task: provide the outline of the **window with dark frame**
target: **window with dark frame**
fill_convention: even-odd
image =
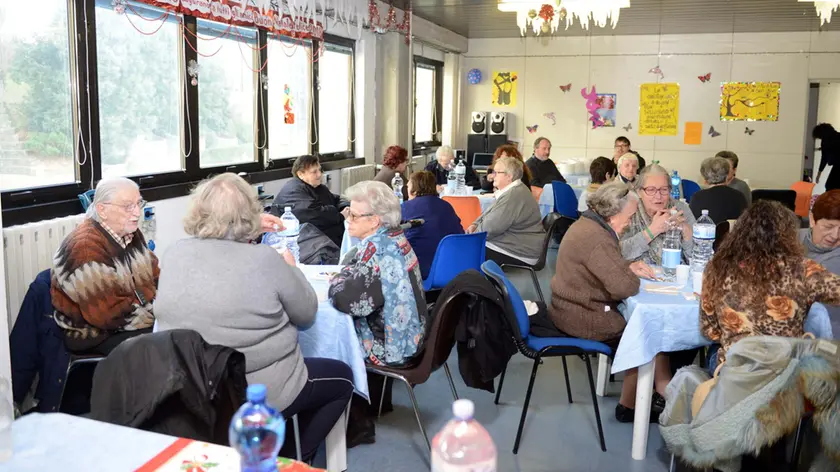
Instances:
[[[412,135],[413,139],[413,154],[419,154],[432,147],[441,146],[441,137],[440,132],[442,116],[443,63],[420,56],[414,56],[414,115]]]
[[[104,177],[126,176],[138,182],[145,198],[151,201],[186,195],[193,184],[206,177],[227,171],[246,174],[252,183],[291,177],[291,164],[300,154],[319,153],[326,170],[354,164],[355,152],[354,41],[325,35],[323,41],[278,37],[263,31],[184,16],[130,1],[122,15],[115,13],[109,0],[51,0],[43,6],[52,22],[36,34],[21,25],[21,31],[4,31],[0,45],[9,60],[0,63],[0,143],[0,181],[4,227],[82,212],[78,196]],[[32,6],[3,7],[7,23],[26,25]]]

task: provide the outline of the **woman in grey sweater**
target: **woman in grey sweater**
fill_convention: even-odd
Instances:
[[[836,189],[827,192],[819,196],[814,203],[810,217],[810,228],[800,230],[800,239],[805,247],[807,253],[807,257],[820,264],[835,275],[840,275],[840,189]],[[834,339],[840,339],[840,306],[827,306],[831,320]]]
[[[303,358],[297,342],[298,326],[307,327],[314,322],[318,303],[317,296],[301,271],[294,266],[294,259],[286,254],[282,256],[269,246],[249,244],[261,233],[261,210],[255,191],[242,178],[227,172],[200,184],[194,191],[184,223],[185,232],[193,237],[176,242],[164,255],[165,270],[161,273],[155,305],[159,329],[189,329],[197,331],[209,343],[233,348],[245,354],[247,382],[266,384],[269,404],[282,411],[286,419],[297,413],[301,428],[301,449],[305,459],[311,458],[346,407],[353,392],[351,369],[345,364],[331,359]],[[281,454],[290,455],[294,448],[293,440],[285,444]]]

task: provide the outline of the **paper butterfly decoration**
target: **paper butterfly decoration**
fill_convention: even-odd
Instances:
[[[538,124],[536,124],[532,126],[526,126],[527,129],[530,134],[532,134],[536,133],[538,128]]]
[[[622,127],[625,131],[629,132],[632,128],[632,123],[628,123],[628,125],[623,127]]]
[[[659,76],[661,78],[659,79],[664,79],[664,74],[661,69],[659,65],[656,66],[656,67],[649,69],[649,73],[655,74]]]
[[[721,135],[721,133],[715,130],[713,126],[710,126],[708,133],[712,138],[717,137]]]
[[[751,129],[747,127],[745,127],[745,129],[744,133],[749,135],[751,136],[756,131],[753,129]]]
[[[570,91],[572,84],[570,83],[566,85],[561,85],[559,86],[561,90],[565,93]]]
[[[709,82],[711,79],[711,73],[707,73],[707,74],[699,76],[698,77],[699,80],[704,83]]]
[[[552,121],[552,126],[556,125],[556,116],[554,112],[546,112],[548,113],[544,113],[543,116],[551,121]]]

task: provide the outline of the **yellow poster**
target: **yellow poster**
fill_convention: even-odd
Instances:
[[[494,71],[492,78],[492,105],[506,107],[511,107],[516,105],[517,89],[517,81],[518,77],[517,73],[509,71]]]
[[[676,136],[678,132],[678,120],[680,88],[678,83],[648,83],[640,85],[639,135],[666,136]]]
[[[778,121],[780,97],[780,82],[726,82],[721,85],[720,116],[721,121]]]

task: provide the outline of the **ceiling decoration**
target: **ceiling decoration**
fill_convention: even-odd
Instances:
[[[840,9],[840,0],[798,0],[799,2],[808,3],[814,3],[815,8],[821,21],[821,25],[831,22],[832,12]]]
[[[566,31],[577,20],[584,30],[588,30],[591,22],[603,29],[609,22],[614,30],[617,24],[621,8],[630,8],[630,0],[550,0],[551,4],[532,0],[498,0],[498,11],[516,13],[516,22],[523,37],[530,25],[535,35],[553,33],[557,31],[560,21],[565,21]]]

